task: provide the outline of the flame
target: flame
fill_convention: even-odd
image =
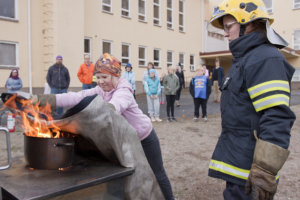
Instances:
[[[18,96],[14,95],[8,99],[5,103],[5,106],[16,109],[18,114],[21,116],[22,120],[22,127],[26,136],[45,138],[58,138],[61,136],[60,132],[60,128],[53,124],[53,118],[51,114],[52,113],[50,104],[47,103],[46,106],[41,107],[39,106],[39,102],[34,105],[33,104],[31,100],[15,98]]]

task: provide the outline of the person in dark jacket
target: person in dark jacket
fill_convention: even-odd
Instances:
[[[47,75],[47,82],[51,89],[51,94],[57,94],[66,93],[70,83],[70,77],[68,69],[62,64],[63,59],[62,56],[58,55],[56,58],[56,63],[49,68]],[[63,108],[57,108],[55,111],[57,115],[61,115],[63,112]]]
[[[213,68],[212,75],[213,88],[214,98],[214,102],[216,102],[220,103],[221,93],[221,92],[219,88],[221,86],[224,76],[224,71],[223,67],[220,66],[220,61],[218,58],[215,60],[215,64],[216,66],[217,67]]]
[[[202,113],[202,117],[204,121],[207,121],[207,102],[209,98],[209,96],[211,92],[211,86],[209,78],[205,75],[205,69],[201,66],[196,69],[196,75],[195,77],[191,79],[189,89],[191,95],[192,95],[194,103],[194,122],[198,121],[199,117],[199,110],[201,104]]]
[[[224,36],[228,38],[230,50],[234,58],[228,73],[221,86],[222,93],[221,104],[222,132],[214,151],[209,167],[209,176],[226,180],[226,188],[223,193],[224,199],[237,200],[262,200],[273,199],[277,189],[278,173],[287,159],[289,152],[290,137],[291,129],[296,118],[290,107],[291,85],[291,79],[295,70],[286,60],[277,48],[287,47],[287,42],[269,26],[274,20],[270,18],[262,0],[225,0],[216,8],[210,22],[214,27],[224,29]]]
[[[182,88],[185,88],[185,84],[184,73],[182,68],[181,63],[179,63],[176,68],[176,74],[179,80],[179,88],[176,93],[175,103],[178,108],[180,105],[180,101],[179,103]]]
[[[15,93],[19,91],[22,87],[23,85],[22,86],[22,81],[19,77],[19,74],[17,69],[13,69],[11,72],[9,77],[7,81],[6,82],[5,86],[7,89],[9,94],[10,93]]]

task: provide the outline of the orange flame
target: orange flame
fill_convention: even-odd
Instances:
[[[8,99],[5,103],[5,106],[18,110],[17,113],[21,116],[22,120],[22,127],[24,130],[25,135],[33,137],[48,138],[58,138],[61,136],[60,133],[60,128],[53,124],[53,118],[51,114],[52,113],[51,108],[51,107],[48,103],[46,106],[42,107],[39,106],[39,103],[33,105],[31,100],[21,99],[16,99],[17,95],[13,95],[12,97]],[[22,108],[23,109],[18,109],[16,102],[17,100],[20,104]]]

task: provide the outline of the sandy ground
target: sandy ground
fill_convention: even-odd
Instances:
[[[200,121],[196,123],[190,117],[186,118],[178,118],[178,122],[174,123],[168,123],[165,121],[158,123],[153,123],[160,140],[165,167],[171,182],[175,196],[179,200],[189,200],[222,199],[222,193],[225,186],[225,182],[221,180],[215,179],[208,177],[208,169],[209,161],[221,131],[220,123],[221,122],[219,114],[209,115],[209,122]],[[300,169],[299,165],[300,161],[300,123],[298,119],[294,125],[291,135],[290,156],[280,173],[280,182],[275,199],[280,200],[284,200],[291,199],[295,200],[300,199]],[[11,133],[11,148],[13,157],[23,156],[23,136],[21,132]],[[2,164],[6,158],[5,145],[5,139],[4,134],[0,134],[0,159]],[[300,116],[300,105],[291,107],[297,116]]]

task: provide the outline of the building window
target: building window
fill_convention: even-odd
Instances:
[[[173,52],[171,51],[167,51],[167,67],[172,66],[173,66]]]
[[[154,66],[158,68],[160,68],[160,49],[154,49],[153,56],[154,54],[154,60],[153,58],[154,62]]]
[[[263,0],[264,3],[268,12],[268,13],[272,13],[273,11],[273,0]]]
[[[300,8],[300,0],[294,0],[294,7],[295,9]]]
[[[102,0],[102,11],[112,13],[112,0]]]
[[[296,50],[300,50],[300,30],[295,30],[293,36],[293,48]]]
[[[183,70],[184,68],[184,63],[185,65],[184,58],[184,53],[179,53],[179,63],[181,64],[182,68]]]
[[[124,17],[129,17],[130,10],[129,12],[129,10],[130,0],[122,0],[122,2],[121,15]]]
[[[0,3],[0,18],[4,18],[17,19],[17,0],[1,0]]]
[[[91,38],[85,37],[84,42],[84,54],[85,54],[89,55],[91,60],[92,60],[92,56],[91,49],[92,49],[91,44],[91,40],[92,42]]]
[[[190,55],[190,71],[195,71],[195,62],[194,55]]]
[[[167,0],[167,27],[170,29],[174,28],[173,27],[173,0]]]
[[[294,82],[300,82],[300,69],[296,69],[293,75],[292,80]]]
[[[8,42],[0,41],[0,66],[3,67],[18,67],[18,43]]]
[[[112,42],[107,40],[104,40],[102,43],[102,52],[103,54],[106,53],[112,54]]]
[[[153,8],[154,12],[153,17],[154,15],[153,21],[154,25],[156,25],[160,26],[160,0],[153,0],[153,6],[154,6]]]
[[[141,21],[146,21],[146,0],[139,0],[138,4],[139,8],[138,6],[138,13],[139,11],[138,15],[138,19]]]
[[[179,0],[179,31],[183,32],[185,31],[184,24],[184,0]]]
[[[121,60],[122,65],[125,65],[130,62],[130,45],[128,44],[124,44],[123,42],[122,47],[122,62]]]
[[[139,66],[145,67],[147,62],[146,55],[146,47],[142,46],[139,46],[139,47],[138,51],[139,49],[138,56],[139,62]]]

